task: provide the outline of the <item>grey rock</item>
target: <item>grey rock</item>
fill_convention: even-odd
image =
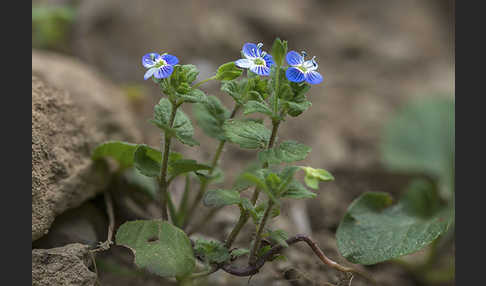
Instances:
[[[32,58],[32,241],[36,240],[46,234],[55,217],[68,209],[75,208],[104,189],[110,178],[108,165],[102,164],[94,164],[90,158],[92,151],[98,144],[108,140],[122,140],[137,142],[140,137],[129,106],[123,97],[122,92],[88,67],[67,57],[33,51]]]
[[[89,251],[88,246],[76,243],[77,244],[71,244],[61,247],[49,249],[32,249],[32,286],[51,286],[55,285],[74,286],[82,286],[95,285],[97,275],[88,269],[92,263]]]

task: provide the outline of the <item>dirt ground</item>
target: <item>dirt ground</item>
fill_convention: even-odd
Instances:
[[[324,76],[324,82],[310,91],[311,108],[300,117],[282,123],[278,140],[293,139],[312,147],[311,155],[299,164],[329,170],[335,177],[336,181],[322,185],[317,199],[298,202],[295,206],[284,205],[281,216],[272,222],[290,234],[305,232],[312,236],[328,256],[342,263],[347,263],[337,252],[335,234],[339,222],[349,204],[364,191],[386,191],[397,197],[413,176],[393,174],[385,170],[381,161],[379,146],[383,126],[398,109],[411,100],[434,96],[451,97],[454,92],[454,46],[452,1],[386,1],[324,1],[312,0],[290,1],[157,1],[89,1],[76,3],[78,13],[70,39],[71,55],[97,68],[121,87],[133,87],[144,96],[132,104],[143,136],[143,142],[154,146],[160,145],[160,133],[146,121],[152,116],[153,105],[161,98],[158,89],[151,81],[143,81],[143,68],[140,63],[141,56],[150,51],[166,51],[178,56],[182,63],[193,63],[201,70],[200,79],[210,76],[220,64],[237,59],[243,42],[262,42],[267,50],[276,36],[289,41],[289,49],[306,50],[308,54],[317,56],[320,71]],[[346,285],[339,273],[323,266],[303,244],[285,252],[288,260],[263,267],[262,272],[252,278],[236,278],[218,271],[200,285],[331,285]],[[97,257],[101,285],[170,285],[174,283],[134,271],[131,254],[125,249],[117,246]],[[426,286],[402,266],[393,262],[364,268],[385,286]],[[221,162],[226,182],[222,187],[230,186],[237,174],[256,157],[254,152],[238,149],[235,145],[227,144]],[[230,207],[220,212],[199,234],[218,239],[224,238],[238,217],[238,209]],[[204,135],[196,126],[196,138],[202,143],[198,148],[175,144],[175,150],[199,161],[209,162],[218,143]],[[115,206],[118,225],[124,220],[137,218],[137,214],[126,210],[120,198]],[[228,108],[232,108],[231,98],[223,96],[216,83],[209,83],[202,88],[209,93],[218,96]],[[182,191],[182,182],[175,182],[172,192],[177,200]],[[251,230],[246,228],[235,245],[248,241]],[[99,197],[90,202],[103,214],[103,199]],[[365,280],[355,276],[352,286],[367,285]],[[186,113],[191,113],[189,106],[183,106]],[[201,218],[208,209],[201,207]],[[124,190],[120,197],[126,196],[129,190]]]

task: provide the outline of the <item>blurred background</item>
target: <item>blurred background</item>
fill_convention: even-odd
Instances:
[[[219,65],[239,58],[241,47],[245,42],[264,43],[263,49],[269,50],[276,36],[288,41],[289,50],[304,51],[316,57],[325,82],[312,88],[308,95],[313,107],[298,118],[286,121],[280,129],[279,139],[293,139],[312,147],[312,154],[301,164],[329,170],[336,178],[336,182],[321,184],[318,199],[299,202],[282,210],[282,216],[274,222],[291,234],[301,232],[310,233],[330,257],[343,262],[336,249],[335,231],[349,204],[364,191],[385,191],[398,198],[411,181],[419,177],[432,180],[439,185],[444,200],[452,201],[454,188],[454,1],[446,0],[367,1],[307,0],[226,1],[206,0],[180,1],[83,0],[32,0],[32,37],[33,59],[49,56],[49,61],[63,62],[66,57],[90,67],[121,91],[120,100],[127,100],[141,134],[140,141],[155,146],[160,145],[160,133],[146,121],[152,116],[153,105],[161,98],[158,87],[151,82],[142,80],[145,69],[141,64],[141,57],[148,52],[168,52],[177,56],[182,64],[195,64],[200,70],[199,80],[212,76]],[[454,285],[454,242],[452,230],[440,253],[430,260],[427,249],[399,260],[366,267],[385,285]],[[250,280],[250,285],[324,285],[327,280],[339,286],[339,275],[321,265],[303,248],[299,251],[288,251],[287,260],[270,266]],[[134,270],[128,252],[115,248],[98,257],[97,262],[101,285],[165,285],[157,278]],[[242,169],[255,160],[255,154],[227,144],[221,163],[225,173],[225,180],[231,184]],[[202,133],[196,126],[196,137],[202,146],[189,148],[176,144],[175,149],[189,157],[206,162],[210,160],[218,143]],[[238,216],[238,210],[229,208],[215,217],[216,223],[201,231],[202,235],[222,239]],[[201,285],[247,285],[248,278],[237,278],[218,272]],[[228,108],[232,109],[232,100],[221,92],[217,83],[210,82],[202,89],[219,97]],[[44,238],[32,247],[55,247],[58,242]],[[181,193],[183,184],[174,184],[174,192]],[[55,221],[68,220],[70,210]],[[89,90],[89,86],[80,81],[73,84]],[[352,285],[367,285],[356,277]],[[191,109],[189,104],[183,108],[190,115]]]

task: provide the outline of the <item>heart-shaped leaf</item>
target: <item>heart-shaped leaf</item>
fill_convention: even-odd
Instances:
[[[250,149],[262,149],[266,147],[270,138],[271,132],[262,124],[254,121],[246,120],[235,120],[231,119],[226,121],[223,126],[224,134],[231,142],[238,144],[241,148]]]
[[[120,168],[124,169],[129,167],[133,165],[133,159],[135,150],[138,145],[131,143],[119,141],[108,141],[97,146],[93,152],[92,157],[93,160],[98,160],[104,157],[109,157],[115,159],[119,164]]]
[[[135,256],[135,264],[139,267],[143,268],[162,277],[184,277],[192,273],[195,267],[195,260],[190,240],[182,230],[168,223],[157,220],[138,220],[124,223],[118,230],[116,236],[116,244],[124,246],[132,250]]]
[[[136,149],[134,155],[134,164],[136,169],[140,171],[144,175],[150,177],[156,177],[160,175],[162,155],[159,151],[141,143]]]
[[[216,190],[210,190],[205,193],[203,200],[204,205],[208,206],[209,207],[219,207],[227,205],[238,204],[239,204],[241,200],[240,195],[237,191],[233,190],[214,189]]]
[[[337,243],[340,253],[350,262],[367,265],[374,264],[415,252],[426,246],[447,230],[452,220],[451,207],[439,205],[437,193],[430,183],[423,181],[415,181],[407,192],[397,204],[392,205],[392,199],[387,193],[375,192],[367,192],[358,197],[349,207],[337,230]]]
[[[262,151],[258,152],[258,159],[263,163],[267,162],[270,164],[289,163],[302,160],[306,158],[308,154],[311,150],[311,148],[305,145],[291,140],[287,140],[289,141],[284,141],[277,147]]]

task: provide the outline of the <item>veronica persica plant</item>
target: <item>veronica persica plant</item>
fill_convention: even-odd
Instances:
[[[322,82],[322,75],[318,72],[315,57],[306,61],[305,56],[293,51],[288,52],[286,41],[275,39],[270,54],[262,50],[263,44],[244,43],[241,53],[244,58],[221,65],[211,77],[197,81],[199,72],[193,64],[180,65],[177,57],[167,54],[148,53],[142,57],[142,64],[147,70],[144,79],[153,77],[162,92],[162,97],[154,109],[154,117],[150,122],[160,129],[163,140],[162,146],[157,148],[141,144],[111,141],[98,146],[92,155],[95,161],[106,156],[118,160],[121,172],[130,170],[130,181],[146,191],[160,206],[161,218],[125,222],[116,233],[116,243],[129,248],[134,252],[136,265],[164,277],[174,277],[183,282],[206,276],[219,270],[238,276],[254,276],[266,262],[271,261],[285,249],[298,242],[305,242],[323,263],[341,272],[359,274],[371,281],[370,276],[352,267],[345,267],[329,259],[311,238],[305,235],[289,235],[284,231],[273,226],[270,219],[278,216],[283,200],[307,199],[315,198],[322,184],[334,180],[330,172],[323,169],[293,164],[306,158],[311,151],[310,147],[293,140],[280,141],[277,135],[281,123],[306,111],[311,105],[306,95],[312,86]],[[237,144],[240,148],[254,150],[257,163],[254,167],[244,169],[229,189],[213,188],[213,183],[223,180],[223,171],[218,166],[225,144]],[[193,138],[194,128],[190,119],[179,106],[193,102],[193,113],[198,127],[219,143],[210,162],[198,162],[172,150],[174,140],[196,149],[199,143]],[[237,207],[241,214],[230,232],[212,240],[191,239],[189,235],[210,224],[212,216],[224,207]],[[229,109],[215,96],[209,96],[198,87],[211,80],[220,81],[223,96],[230,96],[234,101],[233,109]],[[346,235],[360,233],[358,223],[354,223],[353,215],[361,213],[360,204],[355,205],[347,216],[340,240],[347,239],[352,247],[354,238]],[[171,183],[181,177],[185,178],[184,192],[179,202],[173,201]],[[241,245],[233,246],[243,227],[249,222],[252,226],[253,235]],[[437,231],[434,236],[414,245],[424,246],[436,237]],[[201,207],[211,208],[207,216],[200,216]],[[377,215],[375,221],[367,221],[368,225],[380,224],[382,218]],[[295,175],[300,172],[306,173],[302,183]],[[247,257],[246,266],[233,261]],[[245,118],[247,114],[259,115],[261,119]],[[389,258],[402,254],[400,247]],[[368,203],[373,198],[364,198],[362,204]],[[243,69],[248,69],[247,76],[242,78]],[[356,261],[372,262],[377,260],[365,259]],[[342,244],[347,252],[349,248],[348,244]],[[406,214],[397,216],[402,221]],[[394,224],[393,231],[401,228]],[[400,241],[389,239],[389,243]]]

